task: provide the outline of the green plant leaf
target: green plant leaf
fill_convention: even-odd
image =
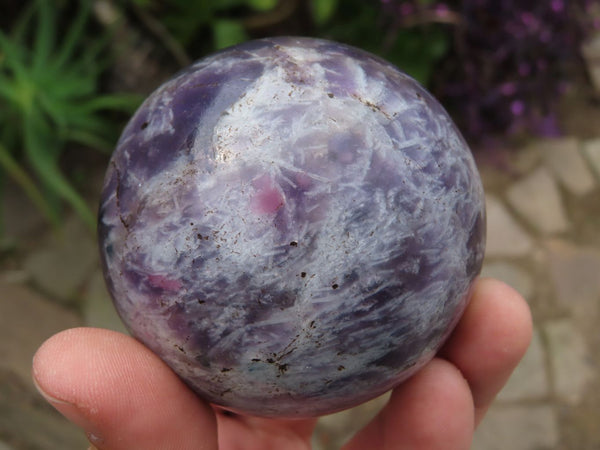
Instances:
[[[154,2],[153,0],[131,0],[133,3],[142,8],[149,8],[153,6]]]
[[[45,86],[47,90],[46,94],[58,100],[75,100],[93,95],[96,91],[96,79],[92,76],[88,76],[84,73],[80,74],[75,73],[63,72],[61,78],[61,71],[53,79],[45,81],[40,80]]]
[[[48,147],[60,145],[53,137],[50,126],[38,115],[34,114],[26,116],[24,126],[25,148],[29,160],[33,168],[50,191],[69,203],[83,221],[94,231],[96,223],[94,215],[89,208],[83,199],[74,189],[60,170],[58,166],[58,161],[51,156],[60,153],[54,149],[51,152]]]
[[[219,19],[214,22],[213,27],[213,36],[215,48],[220,49],[234,45],[247,40],[248,37],[242,24],[236,21],[227,19]]]
[[[242,6],[247,5],[250,0],[205,0],[205,2],[212,12],[219,11],[225,11]]]
[[[0,67],[4,67],[13,72],[15,78],[24,79],[29,77],[25,63],[27,56],[26,50],[15,44],[5,35],[0,31],[0,53],[3,58],[0,58]]]
[[[65,145],[68,141],[84,144],[86,149],[108,150],[114,145],[121,125],[105,112],[114,111],[133,112],[142,99],[138,96],[116,94],[98,95],[99,77],[109,64],[109,54],[106,50],[111,36],[110,30],[92,37],[86,27],[91,0],[78,0],[79,9],[63,34],[58,28],[56,2],[44,0],[31,0],[9,37],[0,30],[0,142],[2,146],[0,157],[0,172],[14,178],[32,201],[53,224],[59,222],[61,202],[67,202],[91,229],[95,226],[94,216],[85,202],[59,167],[59,161]]]
[[[427,85],[431,78],[435,65],[440,58],[445,55],[449,45],[447,34],[438,28],[430,28],[425,30],[419,29],[408,29],[400,30],[394,44],[384,56],[389,60],[422,84]]]
[[[100,137],[97,133],[91,132],[87,132],[83,130],[71,130],[67,135],[68,140],[74,142],[78,143],[101,152],[108,155],[111,154],[114,147],[114,141]]]
[[[32,72],[37,73],[44,69],[48,64],[55,41],[56,33],[54,12],[51,7],[50,2],[43,0],[38,0],[36,3],[38,14],[38,18],[33,51]]]
[[[187,45],[197,33],[199,29],[211,23],[214,19],[214,11],[215,5],[213,1],[170,0],[169,11],[162,20],[161,20],[182,45]]]
[[[0,143],[0,165],[4,170],[23,190],[28,197],[48,221],[56,227],[58,227],[60,222],[57,211],[53,210],[49,205],[31,177],[24,171],[4,146]]]
[[[278,4],[278,0],[246,0],[246,3],[253,9],[260,11],[267,11],[272,9]]]
[[[80,76],[87,76],[93,79],[97,79],[103,71],[109,68],[111,62],[110,55],[104,55],[111,38],[111,31],[96,36],[91,42],[85,42],[85,48],[83,52],[75,58],[69,60],[68,68],[62,69],[68,73],[72,73]]]
[[[383,34],[382,32],[374,32],[373,26],[377,21],[380,14],[380,10],[376,2],[360,0],[344,0],[343,7],[337,8],[330,21],[325,24],[319,31],[319,36],[359,46],[364,49],[378,54],[380,53]],[[310,0],[314,3],[318,0]]]
[[[12,28],[10,35],[11,40],[17,44],[21,45],[25,45],[26,36],[32,20],[33,16],[36,11],[36,6],[37,6],[35,2],[31,2],[20,15],[17,19]]]
[[[82,107],[87,111],[108,110],[121,111],[131,113],[137,109],[143,100],[142,95],[132,94],[114,94],[112,95],[106,95],[98,96],[86,102]]]
[[[53,64],[56,67],[61,67],[73,57],[73,53],[78,43],[82,41],[85,26],[88,20],[91,3],[91,1],[79,0],[80,6],[77,14],[70,26],[64,39],[61,44],[59,52],[54,59]]]
[[[15,89],[14,84],[9,78],[5,76],[0,72],[0,98],[2,98],[6,101],[12,103],[16,103],[18,100]]]
[[[318,26],[322,26],[330,20],[334,14],[337,8],[338,4],[338,0],[311,0],[311,9],[314,22]]]

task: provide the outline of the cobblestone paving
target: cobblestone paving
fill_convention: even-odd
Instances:
[[[488,222],[488,242],[483,274],[504,280],[518,290],[531,304],[535,326],[533,341],[524,359],[478,429],[473,444],[473,450],[509,449],[514,450],[600,450],[600,362],[597,350],[600,340],[597,330],[600,317],[600,139],[566,138],[531,143],[510,156],[510,170],[502,170],[481,160],[480,167],[487,194]],[[47,406],[35,391],[30,380],[31,356],[43,340],[59,330],[79,325],[88,325],[123,330],[106,294],[98,263],[94,238],[74,220],[67,220],[63,235],[52,234],[19,192],[9,186],[4,195],[5,235],[0,245],[0,450],[57,449],[73,450],[87,448],[83,435]],[[387,400],[383,397],[360,407],[320,419],[313,446],[318,450],[336,449],[363,423],[373,416]]]
[[[502,224],[491,222],[488,228],[488,250],[483,274],[503,279],[521,292],[531,305],[535,329],[533,341],[525,357],[476,433],[473,450],[508,448],[519,450],[560,449],[600,449],[600,390],[597,322],[600,317],[600,172],[597,159],[600,152],[600,139],[582,140],[567,138],[539,141],[520,150],[522,163],[516,165],[514,176],[490,174],[491,168],[481,168],[488,195],[488,202],[506,216]],[[512,253],[501,247],[513,247]]]

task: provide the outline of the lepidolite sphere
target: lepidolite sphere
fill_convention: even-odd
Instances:
[[[156,353],[201,397],[231,410],[260,416],[297,417],[320,415],[356,405],[389,390],[423,366],[440,347],[466,306],[468,291],[482,264],[485,231],[484,202],[480,179],[470,151],[445,111],[421,86],[390,64],[359,49],[327,41],[307,38],[274,38],[248,42],[200,60],[157,89],[140,107],[123,132],[107,172],[100,205],[99,238],[106,279],[117,310],[132,334]]]

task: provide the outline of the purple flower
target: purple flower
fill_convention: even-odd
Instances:
[[[381,3],[385,12],[396,16],[395,23],[421,24],[428,19],[432,22],[443,22],[451,49],[440,65],[435,68],[430,87],[434,93],[451,112],[464,133],[472,140],[479,140],[487,135],[526,131],[543,134],[556,133],[558,126],[553,112],[575,70],[581,70],[580,46],[591,30],[600,28],[600,20],[589,13],[592,8],[600,8],[600,0],[508,0],[501,2],[490,0],[447,0],[443,2],[425,2],[417,0],[388,0]],[[453,22],[438,19],[444,15],[461,18]],[[405,17],[413,15],[422,19],[409,21]]]

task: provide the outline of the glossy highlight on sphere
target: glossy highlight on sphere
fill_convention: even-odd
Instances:
[[[484,198],[481,182],[470,151],[443,108],[422,87],[389,63],[359,49],[319,39],[286,37],[258,40],[235,46],[198,61],[158,88],[142,105],[125,128],[108,167],[100,204],[99,240],[106,281],[119,314],[133,335],[155,352],[201,397],[233,411],[262,416],[303,417],[320,415],[355,406],[396,386],[430,360],[453,328],[465,308],[470,287],[482,264],[485,236]]]

